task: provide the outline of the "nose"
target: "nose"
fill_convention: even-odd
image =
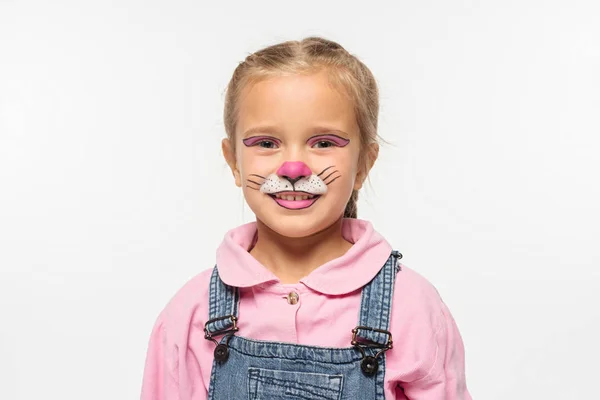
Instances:
[[[312,175],[312,171],[304,162],[298,161],[292,162],[284,162],[278,170],[276,175],[292,180],[296,180],[302,177],[306,177]]]

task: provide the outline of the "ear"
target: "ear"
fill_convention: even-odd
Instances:
[[[376,143],[371,143],[365,151],[362,157],[362,161],[357,173],[354,186],[354,190],[360,190],[370,171],[378,157],[379,149],[379,145]]]
[[[231,170],[234,177],[236,186],[241,187],[241,175],[237,167],[236,155],[231,140],[227,138],[222,140],[222,149],[223,155],[225,159]]]

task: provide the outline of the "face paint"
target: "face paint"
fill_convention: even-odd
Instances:
[[[277,172],[264,177],[256,174],[251,174],[247,186],[252,189],[257,190],[270,196],[283,208],[296,210],[307,208],[313,205],[321,196],[327,192],[327,186],[336,180],[341,176],[340,172],[332,166],[325,168],[320,174],[312,174],[309,167],[305,164],[300,162],[287,162],[280,167]]]
[[[350,140],[339,136],[334,134],[327,134],[325,135],[319,135],[309,138],[308,143],[309,147],[313,147],[317,144],[330,144],[334,146],[340,147],[344,147],[351,142]],[[331,146],[326,146],[329,147]]]
[[[298,180],[302,177],[311,176],[312,172],[310,168],[303,162],[298,161],[296,162],[284,162],[282,166],[278,169],[276,175],[283,177],[292,182],[292,184]]]
[[[254,136],[242,140],[245,146],[250,147],[254,146],[258,146],[268,148],[275,148],[279,147],[280,143],[278,139],[267,136]]]

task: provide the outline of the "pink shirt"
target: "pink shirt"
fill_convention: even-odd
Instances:
[[[253,339],[329,347],[350,347],[351,331],[358,323],[361,288],[373,278],[389,257],[392,246],[365,220],[343,219],[343,236],[354,244],[346,254],[322,265],[296,284],[281,284],[277,277],[248,253],[256,231],[256,223],[246,224],[229,231],[217,251],[217,262],[221,279],[228,285],[240,287],[239,328],[237,335]],[[463,342],[452,316],[436,290],[425,278],[402,264],[402,270],[398,273],[394,290],[390,327],[394,344],[386,353],[385,399],[440,400],[471,400],[466,386]],[[203,328],[208,315],[208,286],[212,269],[208,269],[190,280],[172,299],[158,317],[151,335],[144,372],[141,400],[206,400],[215,344],[205,339]],[[299,294],[296,305],[286,301],[290,291]]]

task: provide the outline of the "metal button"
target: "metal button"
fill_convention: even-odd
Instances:
[[[297,293],[292,291],[287,295],[287,299],[288,303],[292,305],[297,304],[299,299],[299,295]]]
[[[376,374],[378,369],[378,360],[374,357],[370,356],[366,356],[362,361],[361,364],[361,368],[364,373],[368,376],[372,376]]]
[[[224,344],[218,344],[215,349],[214,352],[214,356],[216,360],[220,362],[224,362],[228,360],[229,354],[228,346]]]

